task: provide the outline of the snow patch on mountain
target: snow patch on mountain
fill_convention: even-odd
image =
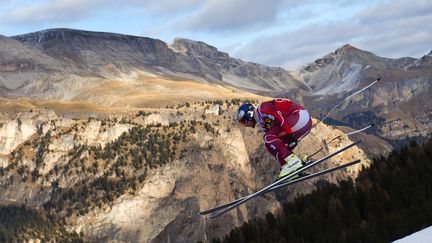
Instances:
[[[336,82],[328,82],[335,74],[332,68],[327,68],[321,72],[319,77],[313,77],[313,79],[317,81],[322,78],[320,81],[320,86],[312,93],[315,95],[320,95],[324,96],[343,93],[354,89],[358,84],[358,78],[363,67],[361,64],[354,63],[349,66],[346,70],[344,70],[340,78],[340,81]]]

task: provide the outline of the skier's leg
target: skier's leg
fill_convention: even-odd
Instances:
[[[289,124],[290,125],[294,135],[297,139],[299,139],[310,131],[312,127],[312,120],[307,110],[300,110],[296,111],[286,119]]]
[[[287,163],[284,159],[288,156],[292,154],[292,151],[285,145],[281,139],[277,137],[277,133],[278,134],[283,131],[280,127],[276,126],[274,126],[274,127],[265,133],[263,137],[267,150],[274,156],[281,166],[282,166]]]
[[[307,111],[305,110],[299,110],[287,118],[287,120],[291,127],[292,127],[293,133],[295,139],[296,140],[292,141],[286,136],[282,139],[283,143],[287,145],[290,149],[293,150],[297,145],[298,140],[302,138],[307,135],[310,131],[312,127],[312,120]],[[288,146],[288,145],[293,144],[295,144],[292,146]]]
[[[292,173],[303,166],[301,160],[283,143],[281,139],[276,136],[282,131],[280,127],[274,127],[265,133],[264,138],[265,145],[268,150],[279,162],[281,166],[281,170],[278,176],[278,180],[279,179],[288,175]]]

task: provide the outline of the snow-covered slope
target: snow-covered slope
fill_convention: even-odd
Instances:
[[[432,242],[432,226],[430,227],[429,227],[414,233],[398,240],[394,241],[394,243],[428,243]]]

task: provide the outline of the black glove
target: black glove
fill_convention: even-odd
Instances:
[[[291,150],[295,148],[297,145],[298,140],[296,138],[292,132],[291,134],[287,135],[288,144],[287,142],[287,144],[289,149],[291,149]]]

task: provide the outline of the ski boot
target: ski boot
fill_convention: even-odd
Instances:
[[[293,173],[304,166],[303,162],[299,157],[294,154],[291,154],[284,159],[286,163],[286,164],[282,166],[279,174],[277,180],[279,180]],[[291,180],[294,179],[299,178],[297,177],[303,176],[302,173],[299,173],[299,175],[297,175],[291,178]]]
[[[304,155],[304,156],[301,162],[303,166],[309,165],[309,164],[313,163],[313,160],[309,157],[307,156],[309,155]]]

